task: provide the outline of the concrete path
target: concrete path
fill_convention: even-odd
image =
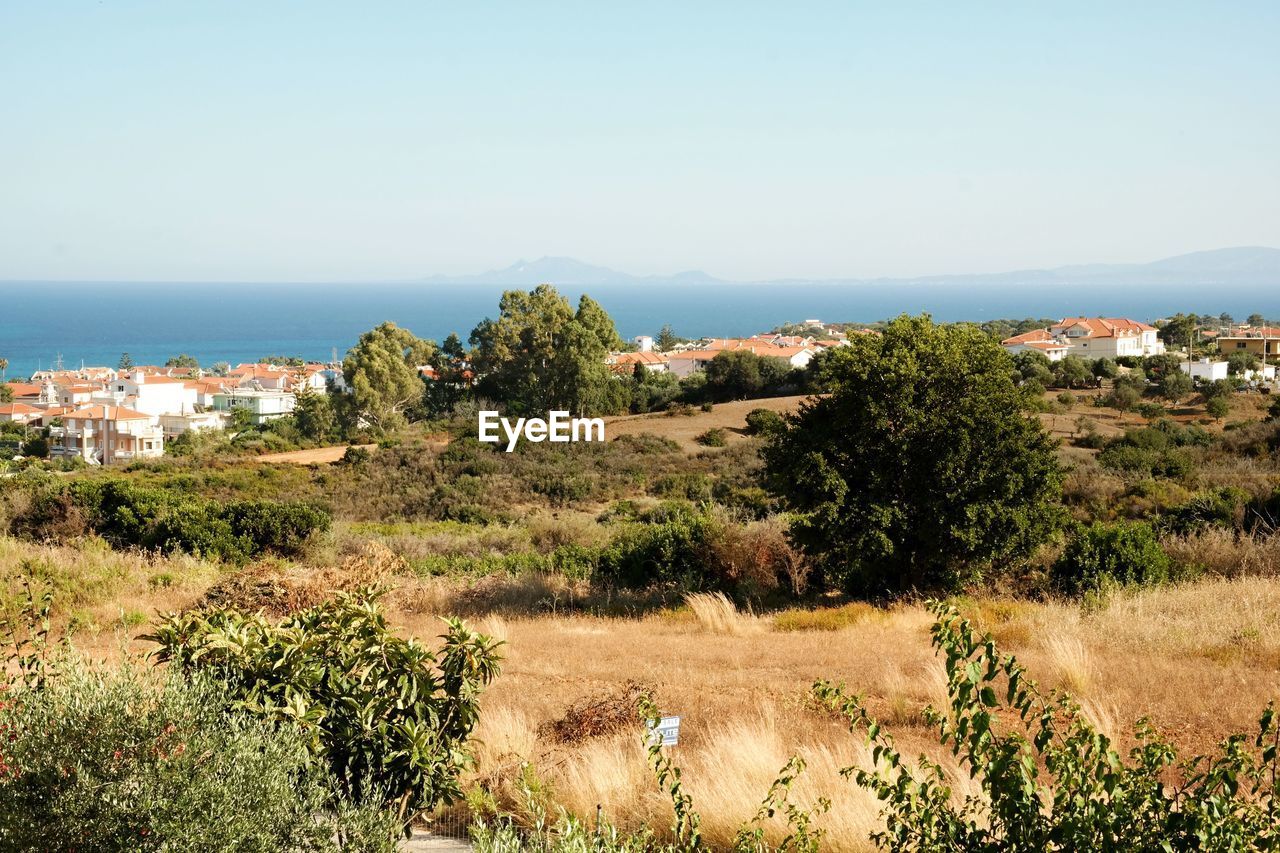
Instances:
[[[468,840],[416,832],[412,838],[402,842],[400,848],[405,853],[457,853],[468,853],[472,850],[472,846]]]

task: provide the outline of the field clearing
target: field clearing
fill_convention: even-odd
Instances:
[[[696,437],[713,428],[726,429],[728,442],[733,442],[745,438],[746,415],[753,410],[763,408],[781,413],[794,412],[808,395],[756,399],[716,404],[711,411],[706,412],[696,409],[689,415],[669,415],[665,413],[654,413],[606,418],[606,437],[610,440],[625,435],[645,433],[673,440],[689,453],[708,449],[696,442]]]
[[[343,458],[350,445],[339,445],[268,454],[252,457],[252,461],[260,463],[275,463],[305,465],[316,464],[327,464],[336,462]],[[372,444],[353,445],[369,451],[376,449],[376,445]]]

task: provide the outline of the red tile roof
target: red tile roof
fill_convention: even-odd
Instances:
[[[65,420],[108,420],[112,421],[133,420],[151,420],[152,416],[118,406],[107,406],[99,405],[78,410],[66,415]]]

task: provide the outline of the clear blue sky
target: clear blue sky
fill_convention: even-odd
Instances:
[[[0,3],[0,279],[334,280],[403,278],[483,270],[546,254],[566,255],[640,274],[699,268],[726,278],[905,275],[991,271],[1082,262],[1141,261],[1221,245],[1280,245],[1280,2],[743,3],[351,2],[11,2]]]

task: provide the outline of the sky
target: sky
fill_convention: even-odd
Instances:
[[[472,2],[18,2],[0,2],[0,280],[391,281],[476,272],[546,255],[565,255],[641,275],[697,269],[728,279],[910,276],[1050,267],[1069,263],[1140,262],[1197,250],[1240,245],[1280,246],[1280,8],[1276,2],[651,2],[644,3]]]

